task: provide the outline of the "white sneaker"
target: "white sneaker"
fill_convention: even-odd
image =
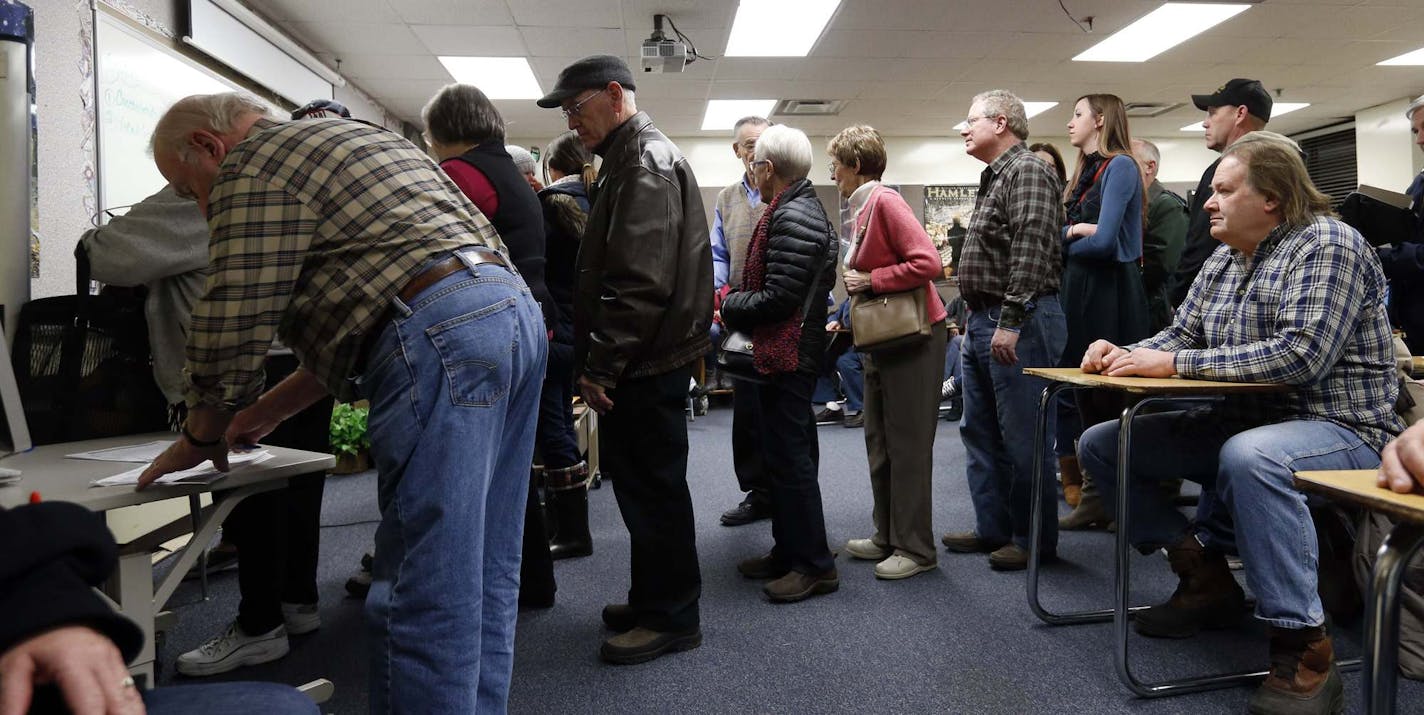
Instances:
[[[281,658],[290,651],[285,625],[280,625],[266,633],[254,636],[246,635],[235,620],[224,633],[213,638],[198,648],[180,655],[176,663],[176,668],[182,675],[195,677],[212,675],[230,671],[243,666],[265,663]]]
[[[879,561],[884,559],[890,554],[889,550],[874,543],[872,539],[867,538],[863,539],[851,539],[846,544],[846,551],[852,557],[857,559]]]
[[[885,580],[897,580],[911,577],[917,574],[930,571],[936,568],[935,564],[923,565],[904,555],[897,553],[890,556],[876,565],[875,570],[876,577]]]
[[[285,627],[288,635],[303,635],[316,630],[322,625],[317,603],[301,604],[282,602],[281,606]]]

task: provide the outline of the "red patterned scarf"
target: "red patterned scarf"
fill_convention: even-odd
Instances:
[[[759,373],[770,375],[792,372],[798,367],[802,316],[799,307],[791,317],[777,323],[756,326],[752,329],[753,355],[754,364]],[[785,193],[785,189],[770,202],[758,221],[750,242],[743,272],[742,290],[751,292],[763,290],[765,286],[770,221]]]

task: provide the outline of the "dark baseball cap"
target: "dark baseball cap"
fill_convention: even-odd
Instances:
[[[538,106],[545,108],[557,108],[567,99],[589,89],[602,89],[610,82],[617,82],[627,90],[636,90],[632,74],[628,66],[621,58],[610,55],[596,55],[581,59],[560,71],[554,90],[537,101]]]
[[[291,119],[296,120],[308,118],[351,118],[351,113],[345,106],[338,102],[328,99],[317,99],[292,112]]]
[[[1273,104],[1271,96],[1259,81],[1241,78],[1235,78],[1216,89],[1214,93],[1203,95],[1192,95],[1192,101],[1197,108],[1204,111],[1217,106],[1246,106],[1249,113],[1264,121],[1269,121]]]

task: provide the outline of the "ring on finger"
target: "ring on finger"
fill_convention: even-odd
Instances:
[[[120,689],[131,689],[136,687],[136,683],[133,677],[131,676],[126,676],[121,680],[119,685]]]

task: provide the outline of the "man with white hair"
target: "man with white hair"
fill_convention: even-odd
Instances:
[[[1414,236],[1397,246],[1391,245],[1381,246],[1378,250],[1386,277],[1390,282],[1390,311],[1392,322],[1403,330],[1405,341],[1413,355],[1424,354],[1424,171],[1414,178],[1407,191],[1412,200],[1411,211],[1414,217]],[[1424,150],[1424,94],[1413,101],[1406,112],[1415,144]]]
[[[941,541],[951,552],[988,552],[991,569],[1019,570],[1027,567],[1032,500],[1039,499],[1043,506],[1042,554],[1048,559],[1056,555],[1057,529],[1054,488],[1048,479],[1041,494],[1030,493],[1034,464],[1033,435],[1045,380],[1023,374],[1024,366],[1056,366],[1066,343],[1066,322],[1058,296],[1063,261],[1058,232],[1065,222],[1058,179],[1049,165],[1024,146],[1029,129],[1022,100],[1006,91],[995,90],[975,96],[961,132],[967,153],[988,165],[981,175],[980,187],[959,266],[960,290],[970,310],[961,350],[964,409],[961,428],[967,459],[967,472],[976,518],[975,530],[945,534]],[[1046,454],[1040,468],[1052,470]]]
[[[574,341],[577,382],[585,402],[600,415],[600,459],[608,472],[631,542],[631,583],[626,604],[610,604],[602,611],[605,624],[619,633],[603,642],[600,657],[614,664],[640,663],[701,645],[699,602],[701,586],[692,503],[686,477],[688,446],[684,407],[693,364],[710,350],[713,272],[705,215],[695,175],[679,150],[635,104],[633,74],[619,57],[601,54],[576,61],[561,71],[552,92],[537,101],[541,108],[559,108],[582,143],[603,159],[578,257]]]
[[[1140,170],[1147,204],[1147,214],[1144,228],[1142,277],[1149,304],[1149,312],[1154,329],[1159,330],[1171,321],[1172,308],[1167,298],[1167,282],[1179,262],[1188,226],[1188,212],[1185,200],[1165,187],[1157,180],[1161,160],[1159,148],[1153,142],[1134,138],[1131,143],[1132,151]]]
[[[506,145],[505,149],[512,159],[516,167],[529,185],[536,193],[542,190],[543,186],[537,176],[537,169],[538,163],[530,151],[517,145]]]
[[[370,706],[373,712],[503,712],[511,675],[524,501],[547,343],[539,307],[502,251],[503,245],[492,226],[420,149],[390,131],[343,120],[273,121],[259,101],[238,93],[186,97],[165,112],[150,143],[157,167],[179,195],[194,199],[209,219],[211,270],[206,293],[194,308],[185,368],[188,417],[180,438],[140,476],[140,489],[161,475],[210,460],[226,470],[228,444],[254,444],[282,421],[331,392],[344,401],[370,400],[369,435],[377,468],[382,521],[377,531],[374,578],[366,604],[370,654]],[[302,367],[264,394],[262,360],[275,336],[293,350]]]

